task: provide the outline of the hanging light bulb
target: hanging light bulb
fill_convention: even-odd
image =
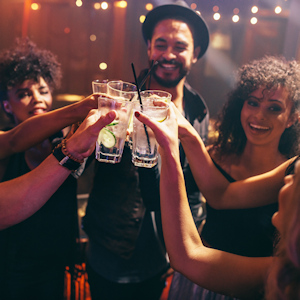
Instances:
[[[213,18],[213,19],[217,21],[220,20],[221,17],[220,13],[214,13]]]
[[[108,3],[106,2],[102,2],[101,4],[101,8],[104,10],[106,10],[108,7]]]
[[[76,5],[77,7],[81,7],[83,4],[81,0],[76,0]]]
[[[258,12],[258,7],[257,6],[253,6],[251,9],[251,11],[254,15],[255,14]]]
[[[250,20],[250,23],[254,25],[257,24],[258,20],[256,17],[252,17]]]
[[[276,6],[274,10],[276,14],[280,14],[282,11],[282,10],[281,6]]]
[[[237,15],[233,15],[232,20],[235,24],[236,23],[239,21],[239,16]]]

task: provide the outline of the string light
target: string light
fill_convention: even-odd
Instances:
[[[101,4],[101,8],[104,10],[106,10],[108,7],[108,3],[106,2],[102,2]]]
[[[141,15],[139,18],[140,23],[144,23],[146,17],[144,16],[146,15]]]
[[[127,2],[123,0],[122,1],[118,1],[114,2],[114,6],[117,7],[122,8],[126,8],[127,6]]]
[[[95,42],[97,38],[95,34],[91,34],[93,35],[90,35],[90,41],[94,42],[94,40]]]
[[[221,17],[220,13],[214,13],[213,18],[213,19],[217,21],[220,20]]]
[[[213,9],[214,12],[218,12],[219,11],[219,7],[218,6],[214,6]]]
[[[104,62],[103,62],[99,64],[99,68],[102,70],[106,70],[107,68],[107,64]]]
[[[258,12],[258,7],[257,6],[253,6],[251,9],[251,11],[254,15],[255,14]]]
[[[280,6],[276,6],[274,10],[276,14],[280,14],[282,12],[282,8]]]
[[[76,5],[77,7],[81,7],[83,4],[81,0],[76,0]]]
[[[191,9],[195,9],[194,10],[197,8],[197,4],[196,3],[192,3],[191,5]]]
[[[32,3],[31,5],[31,9],[34,10],[39,10],[40,8],[40,4],[36,3]]]
[[[256,17],[252,17],[250,20],[250,23],[254,25],[257,24],[258,20]]]
[[[239,16],[237,15],[233,15],[232,20],[235,24],[236,23],[239,21]]]
[[[99,10],[101,8],[101,4],[99,2],[95,2],[97,3],[94,3],[94,9]]]
[[[145,7],[147,11],[151,11],[153,8],[153,4],[151,3],[147,3],[145,6]]]

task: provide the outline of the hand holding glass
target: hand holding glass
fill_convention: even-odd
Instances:
[[[129,120],[132,110],[133,102],[127,101],[121,98],[111,98],[107,96],[100,95],[98,99],[98,106],[99,114],[105,114],[111,110],[116,110],[117,114],[116,119],[109,124],[100,131],[96,145],[96,159],[101,162],[112,163],[119,163],[121,160],[125,142]]]
[[[151,168],[157,164],[158,158],[158,144],[155,138],[153,131],[148,127],[139,121],[135,117],[133,120],[133,130],[132,137],[133,141],[132,152],[132,161],[135,166]],[[169,103],[163,100],[155,98],[150,97],[148,98],[142,98],[142,108],[139,102],[134,102],[134,111],[140,111],[159,122],[162,122],[166,119],[169,107]]]

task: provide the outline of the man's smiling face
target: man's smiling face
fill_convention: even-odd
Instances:
[[[192,33],[188,25],[183,21],[171,19],[166,19],[157,23],[154,29],[151,41],[148,41],[148,55],[149,61],[158,61],[158,64],[154,67],[153,76],[159,84],[165,87],[175,87],[189,72],[193,63],[197,62],[197,57],[201,47],[197,47],[194,52],[194,41]]]

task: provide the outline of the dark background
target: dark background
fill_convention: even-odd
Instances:
[[[107,10],[96,10],[93,6],[96,1],[84,0],[82,7],[77,7],[74,0],[39,0],[40,8],[35,11],[30,8],[31,0],[0,0],[0,51],[11,46],[16,38],[27,35],[40,47],[48,49],[56,54],[63,69],[63,79],[61,88],[55,92],[55,108],[65,104],[65,94],[72,94],[85,96],[91,94],[91,80],[96,79],[122,79],[126,81],[133,81],[131,66],[133,61],[137,73],[143,68],[147,67],[146,46],[142,38],[139,16],[147,13],[145,6],[149,2],[155,6],[159,4],[165,4],[167,1],[128,0],[127,8],[116,8],[113,0],[107,1],[109,5]],[[226,95],[234,82],[234,72],[240,65],[253,59],[261,57],[266,54],[281,54],[289,58],[300,58],[299,48],[300,8],[299,0],[210,0],[194,1],[186,0],[190,6],[194,2],[210,28],[211,41],[209,49],[203,58],[197,62],[188,77],[189,83],[203,95],[209,107],[211,116],[215,116],[225,100]],[[253,15],[250,10],[254,4],[259,7],[259,12],[255,15],[258,19],[258,24],[252,25],[249,20]],[[219,21],[213,20],[213,8],[217,5],[222,16]],[[239,23],[232,23],[233,8],[238,8],[240,19]],[[283,7],[283,12],[277,16],[274,12],[274,8],[278,3]],[[107,70],[101,71],[98,66],[100,62],[106,62],[108,66]],[[90,38],[91,33],[98,37],[93,43]],[[1,123],[5,122],[5,117],[1,114]]]

